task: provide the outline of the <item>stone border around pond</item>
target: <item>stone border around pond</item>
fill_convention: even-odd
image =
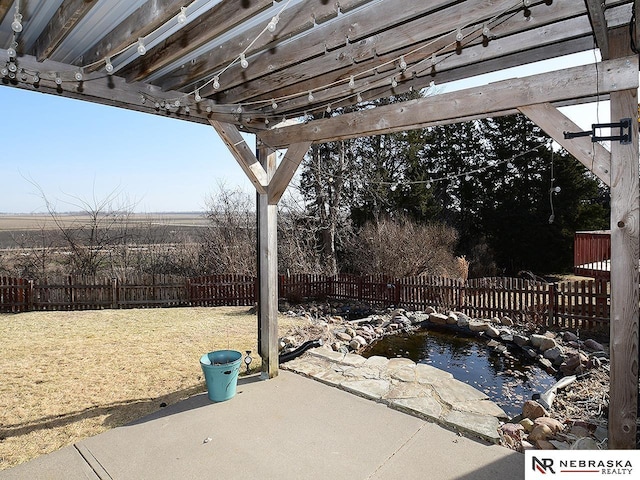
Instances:
[[[502,420],[508,419],[506,413],[482,392],[456,379],[449,373],[425,364],[417,364],[410,359],[400,358],[389,359],[379,356],[374,356],[367,359],[357,354],[336,352],[326,348],[316,348],[293,360],[282,364],[281,368],[302,374],[324,383],[371,400],[385,404],[389,407],[485,440],[494,443],[499,443],[500,437],[498,430]]]

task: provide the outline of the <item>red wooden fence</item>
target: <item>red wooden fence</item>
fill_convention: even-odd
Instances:
[[[610,275],[611,243],[611,236],[610,231],[593,231],[589,232],[576,232],[574,238],[574,274],[582,276],[609,279]]]
[[[442,311],[457,310],[475,318],[487,318],[506,315],[519,322],[530,322],[568,328],[591,328],[606,326],[609,320],[609,300],[608,283],[602,279],[549,284],[516,278],[482,278],[462,282],[446,278],[423,276],[398,279],[382,275],[372,276],[339,275],[333,276],[306,274],[279,277],[279,296],[295,302],[309,299],[355,301],[378,306],[393,306],[416,310],[422,310],[430,306]],[[51,310],[76,310],[114,308],[134,308],[192,306],[252,305],[256,302],[257,283],[255,277],[240,275],[213,275],[190,278],[161,275],[144,275],[123,280],[75,277],[69,276],[35,282],[17,278],[0,277],[0,313]]]

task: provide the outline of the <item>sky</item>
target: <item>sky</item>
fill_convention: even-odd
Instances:
[[[0,153],[0,213],[33,213],[46,212],[44,196],[58,212],[77,211],[78,201],[92,203],[94,198],[101,201],[116,192],[116,197],[140,213],[204,211],[208,197],[218,189],[219,182],[229,189],[239,189],[251,193],[253,188],[213,127],[45,94],[17,89],[0,85],[0,137],[3,141]],[[597,116],[593,105],[562,110],[586,131],[593,122],[608,123],[608,105],[600,105]],[[504,78],[534,74],[532,67],[483,76],[471,82],[457,82],[438,91],[446,91],[484,84]],[[551,70],[593,62],[594,53],[586,53],[545,63],[534,70]]]
[[[0,86],[0,137],[3,141],[0,153],[0,213],[33,213],[47,211],[39,187],[58,212],[78,210],[73,204],[79,199],[89,203],[94,198],[102,201],[116,191],[118,198],[139,212],[176,212],[205,210],[207,197],[216,190],[219,182],[232,189],[239,188],[253,193],[253,188],[213,127],[45,94]]]

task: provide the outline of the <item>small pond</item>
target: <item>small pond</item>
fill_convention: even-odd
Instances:
[[[366,357],[377,355],[390,358],[399,357],[409,358],[418,363],[424,363],[451,373],[455,378],[472,386],[483,392],[503,409],[511,418],[521,413],[522,404],[534,394],[544,392],[558,380],[538,366],[521,359],[515,354],[513,360],[495,352],[486,345],[486,340],[463,335],[447,330],[431,330],[387,336],[377,342],[361,354]]]

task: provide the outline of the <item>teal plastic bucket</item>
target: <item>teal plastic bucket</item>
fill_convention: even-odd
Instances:
[[[207,387],[209,399],[214,402],[222,402],[230,399],[236,394],[237,380],[242,360],[242,356],[240,352],[231,350],[221,350],[205,354],[199,359]]]

